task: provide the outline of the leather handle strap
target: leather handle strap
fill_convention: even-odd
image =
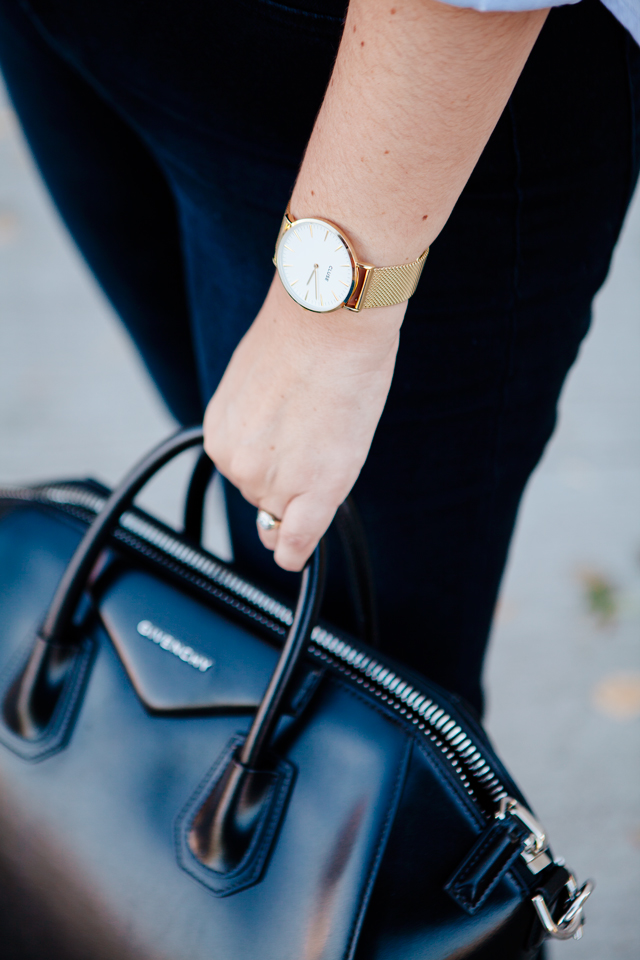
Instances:
[[[176,456],[189,448],[202,443],[202,428],[196,427],[180,431],[158,445],[131,470],[109,498],[100,512],[87,531],[75,552],[59,584],[39,632],[39,637],[48,644],[64,644],[68,639],[73,616],[92,569],[99,555],[107,543],[109,536],[121,516],[130,506],[136,495],[158,470]]]
[[[3,702],[3,713],[9,728],[26,743],[36,744],[34,756],[39,755],[37,744],[41,740],[43,750],[59,748],[66,738],[81,690],[77,677],[86,676],[88,655],[74,633],[73,618],[93,568],[112,531],[139,491],[160,468],[181,452],[202,442],[202,428],[192,428],[178,433],[160,444],[131,470],[120,485],[110,496],[80,542],[63,575],[37,635],[26,664],[11,686]]]
[[[19,682],[19,698],[31,707],[43,661],[51,658],[47,652],[64,647],[73,647],[72,619],[91,572],[112,531],[139,491],[159,469],[180,453],[203,442],[202,429],[198,427],[181,431],[160,444],[135,466],[111,495],[78,546],[61,580],[40,630],[32,658],[37,660],[36,667],[29,663]],[[255,769],[265,762],[265,755],[293,674],[306,649],[322,598],[324,578],[324,546],[322,540],[303,569],[294,619],[275,669],[239,756],[240,763]],[[204,489],[205,467],[202,466],[197,482],[199,491]],[[51,703],[46,715],[51,718],[55,711],[55,703]],[[54,700],[64,694],[60,687]]]
[[[112,494],[83,537],[64,573],[39,632],[33,653],[17,684],[18,700],[27,705],[30,715],[39,706],[32,701],[37,696],[38,682],[54,651],[66,648],[72,651],[75,641],[72,620],[92,570],[111,533],[121,516],[131,505],[136,495],[158,470],[183,451],[202,443],[202,428],[194,427],[178,433],[161,443],[136,465]],[[321,602],[324,578],[324,547],[322,541],[313,553],[302,574],[294,619],[275,669],[241,752],[240,762],[254,768],[261,763],[293,674],[308,644]],[[64,695],[64,682],[56,691],[45,713],[49,719],[55,714],[57,700]],[[205,467],[201,465],[198,484],[202,492],[204,485]]]
[[[359,636],[365,644],[377,648],[379,643],[374,584],[364,529],[353,498],[349,496],[338,508],[334,522],[342,547],[346,562]],[[183,534],[196,544],[200,544],[202,537],[205,498],[207,490],[215,472],[214,464],[203,450],[192,472],[186,498],[183,525]]]
[[[347,566],[359,635],[363,642],[375,649],[379,648],[378,620],[373,575],[364,528],[353,497],[349,495],[338,508],[334,520],[334,524],[340,539]]]
[[[183,520],[183,534],[195,544],[200,544],[202,539],[204,517],[205,497],[209,486],[215,473],[215,465],[203,449],[199,456],[191,475],[186,496]]]
[[[325,555],[323,542],[321,540],[302,572],[299,594],[293,621],[277,664],[239,755],[239,761],[249,769],[260,769],[266,765],[265,757],[274,727],[279,717],[281,707],[287,695],[291,679],[309,643],[311,632],[317,618],[324,586]]]

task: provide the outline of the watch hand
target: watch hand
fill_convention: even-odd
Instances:
[[[314,270],[315,280],[315,293],[316,301],[318,297],[318,293],[317,272],[317,265]]]
[[[307,282],[307,286],[309,285],[316,271],[315,265],[314,268]]]

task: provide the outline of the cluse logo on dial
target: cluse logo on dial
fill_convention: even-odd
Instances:
[[[284,233],[279,244],[277,259],[280,276],[287,291],[298,304],[318,312],[328,312],[341,306],[350,295],[353,281],[353,265],[348,249],[336,231],[327,224],[317,220],[300,220]]]
[[[149,639],[162,649],[168,651],[181,660],[203,673],[209,670],[214,664],[213,660],[195,651],[192,647],[185,644],[147,620],[142,620],[137,625],[137,632],[142,636]]]

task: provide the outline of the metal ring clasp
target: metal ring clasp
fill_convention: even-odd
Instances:
[[[570,896],[568,906],[561,918],[557,921],[554,920],[542,894],[537,894],[532,898],[532,902],[541,923],[550,937],[562,940],[573,938],[577,940],[581,939],[583,921],[583,906],[595,887],[595,883],[588,879],[579,890],[575,878],[571,875],[566,885]]]

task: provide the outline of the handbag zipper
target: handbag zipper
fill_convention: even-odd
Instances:
[[[333,667],[377,697],[420,731],[446,760],[463,789],[488,817],[492,819],[508,792],[481,749],[469,733],[436,702],[379,661],[318,625],[312,631],[309,652],[318,660]],[[157,553],[156,560],[170,559],[194,573],[204,584],[208,581],[221,589],[212,591],[221,599],[227,599],[221,591],[225,591],[237,600],[233,606],[254,617],[251,607],[261,612],[260,621],[282,637],[294,619],[291,609],[275,600],[202,551],[184,543],[139,513],[129,510],[122,515],[114,535],[140,551],[140,544],[152,547]],[[107,498],[76,483],[55,483],[36,487],[0,488],[0,499],[16,500],[57,506],[87,522],[87,514],[98,514]]]

